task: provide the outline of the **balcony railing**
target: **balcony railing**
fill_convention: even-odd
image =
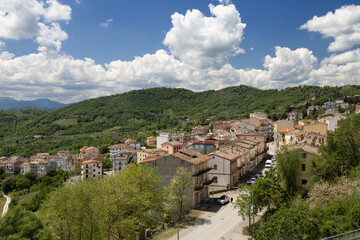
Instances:
[[[195,174],[191,175],[194,177],[200,176],[201,175],[212,170],[214,168],[209,167],[208,168],[200,170],[200,171]]]
[[[205,180],[203,184],[204,185],[209,185],[215,181],[215,177],[214,177],[210,180]]]

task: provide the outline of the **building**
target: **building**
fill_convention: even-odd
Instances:
[[[321,107],[324,108],[326,110],[333,108],[336,108],[337,107],[336,102],[334,102],[328,101],[330,102],[325,102],[323,106]]]
[[[274,140],[277,146],[281,145],[280,144],[280,141],[282,141],[282,133],[280,133],[281,130],[295,128],[295,126],[294,122],[287,120],[279,120],[274,122]]]
[[[88,155],[93,154],[99,154],[99,149],[95,147],[90,147],[84,146],[84,147],[80,149],[80,154],[84,154]]]
[[[150,137],[147,137],[147,143],[146,141],[147,146],[152,147],[156,147],[156,137],[152,136],[148,136]]]
[[[151,167],[155,167],[159,175],[163,180],[162,186],[166,186],[169,185],[171,181],[176,174],[176,172],[179,167],[183,167],[187,169],[191,173],[192,177],[192,187],[187,190],[187,194],[188,198],[187,200],[189,208],[193,208],[201,203],[206,202],[209,198],[209,186],[212,182],[212,179],[209,178],[209,172],[211,169],[209,165],[210,157],[190,149],[182,149],[176,153],[171,155],[150,157],[146,159],[141,163],[147,164]]]
[[[125,144],[127,144],[131,146],[133,150],[134,149],[137,150],[141,149],[141,145],[140,142],[137,141],[132,139],[127,139],[125,142]]]
[[[326,123],[316,122],[308,125],[304,125],[303,128],[302,132],[305,133],[307,133],[312,132],[317,133],[324,136],[327,136],[327,125]]]
[[[30,163],[28,162],[23,162],[20,166],[20,172],[21,174],[25,174],[31,171],[30,167]]]
[[[188,149],[192,149],[192,150],[206,154],[210,153],[212,151],[216,150],[215,142],[212,140],[207,140],[203,141],[195,141],[186,147]]]
[[[355,110],[355,114],[356,114],[360,113],[360,105],[356,105]]]
[[[253,112],[255,113],[250,113],[250,118],[253,117],[254,117],[257,118],[255,117],[267,118],[267,114],[264,112]]]
[[[134,147],[133,147],[128,144],[115,144],[117,145],[112,145],[108,147],[109,149],[110,154],[113,153],[125,150],[134,149]]]
[[[84,161],[81,166],[81,179],[86,179],[90,178],[94,179],[98,179],[103,177],[103,173],[102,162],[95,160],[86,160],[88,161]]]
[[[197,135],[204,135],[206,134],[206,130],[204,126],[200,125],[197,126],[193,128],[192,129],[192,134]]]
[[[289,147],[289,150],[300,150],[300,154],[299,165],[298,173],[296,177],[296,181],[298,186],[307,190],[311,189],[309,184],[312,177],[311,173],[309,170],[311,162],[312,161],[319,155],[319,152],[317,147],[307,144],[300,144]]]
[[[181,149],[183,148],[183,144],[179,142],[175,141],[170,141],[172,142],[167,142],[162,144],[161,146],[161,150],[162,149],[168,153],[169,154],[173,154],[177,152]]]
[[[270,119],[262,117],[249,117],[251,118],[247,121],[250,123],[254,125],[258,131],[259,132],[267,136],[268,139],[271,139],[273,134],[272,133],[272,122]]]
[[[292,110],[292,111],[288,113],[288,118],[286,119],[295,123],[299,122],[297,121],[303,118],[303,113],[297,109],[296,109]]]
[[[169,154],[164,150],[162,149],[144,149],[137,152],[137,163],[141,163],[143,161],[147,158],[151,156],[165,156]]]
[[[75,169],[74,160],[72,156],[73,155],[58,155],[56,156],[49,156],[49,160],[52,162],[56,162],[57,164],[57,168],[66,171],[71,171]],[[42,161],[46,161],[48,160],[44,160]]]
[[[157,148],[163,148],[160,146],[164,143],[168,142],[175,141],[179,142],[183,144],[184,142],[183,138],[184,134],[172,134],[168,132],[160,132],[160,134],[156,139]]]

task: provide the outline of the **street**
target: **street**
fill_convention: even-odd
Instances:
[[[233,204],[229,203],[223,206],[218,205],[214,205],[210,207],[206,210],[204,212],[194,224],[194,225],[180,231],[180,240],[197,240],[199,239],[214,240],[222,239],[227,240],[234,239],[242,240],[247,240],[250,236],[242,235],[242,231],[243,227],[247,226],[249,220],[244,220],[237,214],[237,210],[233,208]],[[235,200],[239,192],[235,190],[224,193],[231,197]],[[168,240],[176,240],[177,238],[176,234]],[[216,197],[220,197],[222,193],[213,195]]]
[[[6,202],[3,209],[2,216],[3,217],[4,217],[8,210],[9,205],[11,201],[10,197],[6,196],[8,195],[2,195],[6,198]]]

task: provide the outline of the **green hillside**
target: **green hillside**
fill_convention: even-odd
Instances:
[[[43,152],[54,151],[58,149],[66,149],[76,151],[84,145],[96,145],[105,149],[107,145],[121,141],[129,137],[144,141],[146,136],[154,134],[156,130],[189,131],[194,124],[205,123],[205,119],[216,120],[243,118],[253,111],[260,110],[266,111],[273,120],[284,117],[288,107],[292,105],[300,108],[306,106],[306,102],[313,104],[322,104],[326,101],[331,100],[342,99],[346,96],[360,93],[360,86],[326,87],[305,86],[288,88],[281,90],[261,90],[243,85],[241,86],[231,87],[216,91],[212,90],[201,92],[194,92],[184,89],[156,88],[130,91],[126,93],[86,100],[57,110],[50,113],[38,110],[4,111],[0,112],[0,155],[6,155],[19,154],[28,156],[37,152]]]

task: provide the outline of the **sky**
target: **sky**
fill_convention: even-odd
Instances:
[[[65,103],[71,103],[91,98],[121,93],[132,90],[156,87],[186,88],[195,91],[224,88],[243,84],[261,89],[275,88],[280,89],[298,85],[339,86],[360,83],[360,1],[333,0],[305,0],[301,1],[287,0],[181,0],[133,0],[129,1],[117,0],[0,0],[0,96],[23,100],[46,98]]]

